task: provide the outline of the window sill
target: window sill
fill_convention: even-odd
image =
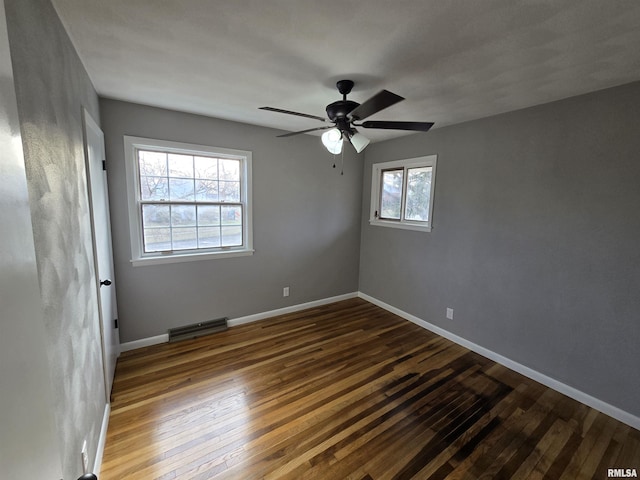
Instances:
[[[152,265],[201,261],[225,258],[248,256],[253,255],[254,251],[253,249],[244,249],[242,250],[234,250],[214,252],[181,254],[177,254],[158,256],[153,256],[137,258],[130,261],[134,267]]]
[[[379,226],[400,229],[417,231],[426,232],[431,232],[432,228],[430,225],[422,225],[413,223],[405,222],[384,221],[384,220],[371,219],[369,222],[371,226]]]

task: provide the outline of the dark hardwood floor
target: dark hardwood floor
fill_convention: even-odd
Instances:
[[[195,340],[154,346],[124,353],[118,361],[108,435],[100,479],[355,479],[607,479],[607,468],[640,468],[640,432],[590,408],[362,300],[354,299],[237,327]]]

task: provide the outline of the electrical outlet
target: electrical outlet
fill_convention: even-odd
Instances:
[[[283,288],[283,297],[288,297],[290,293],[290,288],[288,286]]]
[[[450,320],[453,320],[454,312],[453,308],[446,307],[446,318]]]
[[[83,469],[85,474],[89,472],[89,459],[88,457],[87,442],[85,438],[82,448],[81,453]]]

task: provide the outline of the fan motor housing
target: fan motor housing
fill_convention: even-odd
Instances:
[[[341,118],[346,118],[350,112],[360,105],[359,103],[349,100],[340,100],[329,104],[326,108],[326,112],[329,119],[334,122]]]

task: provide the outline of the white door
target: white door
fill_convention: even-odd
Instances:
[[[107,397],[107,402],[110,402],[110,395],[113,383],[116,363],[119,352],[119,336],[117,326],[117,309],[112,247],[106,171],[104,167],[105,154],[103,133],[97,124],[84,109],[85,150],[87,169],[93,234],[94,252],[97,280],[99,284],[99,299],[105,386]]]

